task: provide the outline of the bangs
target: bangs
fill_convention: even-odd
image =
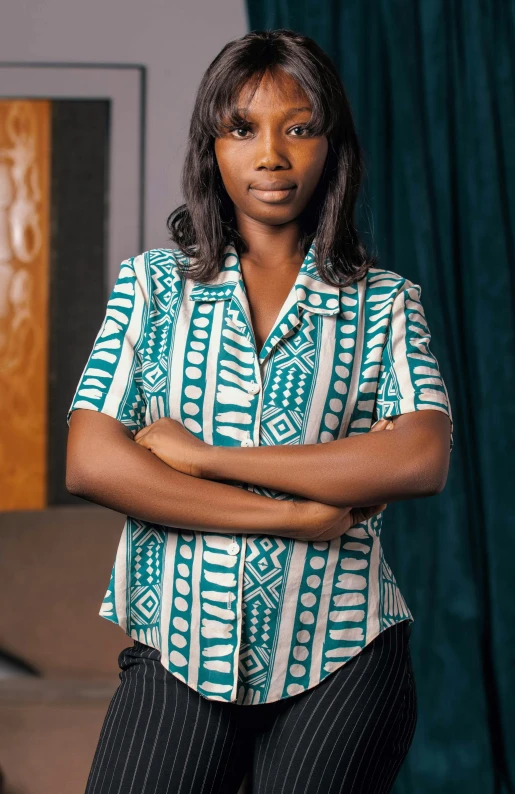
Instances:
[[[198,122],[204,136],[219,137],[229,129],[233,129],[245,123],[245,115],[238,110],[244,104],[240,98],[242,91],[248,88],[247,110],[260,83],[267,72],[274,76],[280,71],[289,74],[305,92],[311,104],[312,114],[309,122],[302,124],[311,135],[330,135],[338,126],[338,114],[336,109],[332,109],[329,99],[320,83],[319,75],[303,61],[291,62],[275,59],[270,62],[270,58],[262,57],[263,63],[259,64],[246,54],[244,63],[231,63],[231,68],[214,80],[205,102],[200,110]]]

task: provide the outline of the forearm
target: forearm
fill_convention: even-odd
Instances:
[[[75,440],[74,459],[81,462],[73,465],[74,473],[67,476],[67,489],[83,498],[125,514],[156,524],[206,532],[249,534],[286,535],[293,529],[292,501],[273,499],[252,493],[235,485],[224,484],[194,477],[175,471],[146,449],[140,446],[127,436],[109,435],[110,427],[106,424],[104,433],[81,433],[79,441]]]
[[[384,431],[351,436],[333,442],[307,445],[279,445],[248,448],[234,447],[213,447],[207,451],[203,476],[215,479],[238,479],[260,486],[279,490],[335,506],[367,506],[438,493],[436,462],[432,469],[429,461],[438,459],[438,448],[431,433],[422,431],[407,433],[397,429],[392,432]]]

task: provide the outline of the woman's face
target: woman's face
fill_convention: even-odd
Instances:
[[[249,105],[246,125],[226,132],[214,140],[215,153],[225,188],[234,205],[237,219],[242,215],[267,225],[282,225],[295,219],[306,207],[320,179],[328,150],[327,136],[308,136],[301,126],[309,121],[311,114],[311,105],[305,93],[294,79],[284,72],[278,71],[274,80],[269,72],[265,74]],[[245,108],[250,89],[244,87],[238,98],[238,107]]]

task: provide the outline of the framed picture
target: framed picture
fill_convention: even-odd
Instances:
[[[0,476],[7,485],[0,501],[0,510],[31,510],[80,501],[65,490],[66,411],[104,314],[106,301],[117,275],[121,261],[144,250],[145,107],[145,67],[130,64],[0,63],[0,390],[2,411],[11,419],[0,443]]]

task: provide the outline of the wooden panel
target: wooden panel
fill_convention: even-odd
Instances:
[[[4,420],[0,437],[0,510],[40,509],[46,506],[47,391],[48,333],[48,259],[50,144],[50,102],[42,100],[27,101],[3,100],[0,104],[0,411]]]

